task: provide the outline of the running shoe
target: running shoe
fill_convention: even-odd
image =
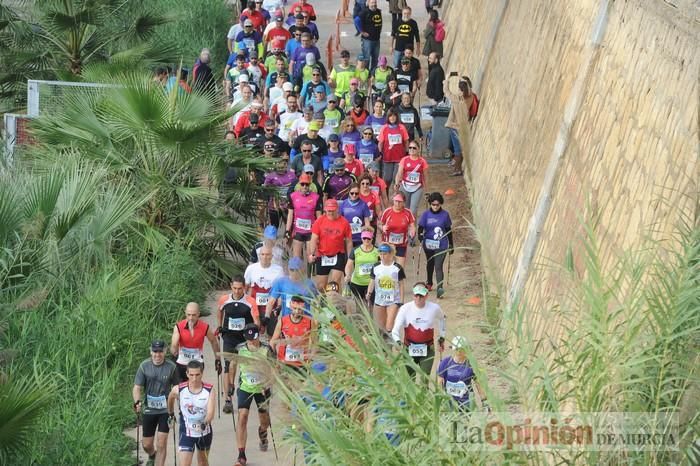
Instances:
[[[229,398],[225,402],[223,409],[223,412],[227,414],[232,413],[233,409],[232,402]]]
[[[238,458],[234,466],[245,466],[247,463],[247,458],[245,457],[238,457]]]
[[[428,291],[432,291],[433,285],[431,283],[427,283],[429,284],[426,284],[426,286],[428,290]]]
[[[444,288],[440,286],[437,289],[437,298],[441,298],[444,296],[445,292]]]
[[[259,444],[260,450],[264,452],[268,450],[268,446],[269,446],[268,442],[267,429],[265,429],[259,428],[258,430],[260,443]]]

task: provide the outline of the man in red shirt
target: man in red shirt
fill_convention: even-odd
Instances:
[[[263,41],[267,49],[273,48],[268,44],[272,43],[277,48],[284,50],[289,39],[291,39],[291,34],[284,26],[284,19],[282,14],[275,16],[274,26],[263,36]],[[274,41],[278,39],[278,43]]]
[[[239,18],[240,23],[243,24],[246,19],[248,19],[252,22],[253,28],[257,31],[262,35],[267,22],[262,12],[256,9],[254,1],[249,1],[245,10],[244,9]]]
[[[315,263],[316,272],[315,277],[316,285],[319,290],[324,290],[328,280],[342,283],[347,258],[352,248],[352,237],[350,223],[339,214],[337,201],[333,199],[327,199],[324,204],[325,214],[319,217],[312,225],[312,235],[309,245],[309,263]]]
[[[291,6],[290,11],[294,11],[296,7],[300,7],[302,10],[302,12],[308,13],[309,17],[311,21],[315,21],[317,19],[315,11],[313,6],[306,1],[308,0],[299,0]]]

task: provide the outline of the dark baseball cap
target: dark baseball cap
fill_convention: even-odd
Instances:
[[[254,323],[249,323],[244,327],[243,331],[243,335],[246,340],[255,340],[259,338],[259,327]]]
[[[163,352],[165,348],[165,342],[162,340],[153,340],[151,343],[151,351],[156,352]]]

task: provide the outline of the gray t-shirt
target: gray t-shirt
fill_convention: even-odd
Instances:
[[[167,399],[172,386],[178,384],[178,378],[175,363],[167,359],[160,365],[155,365],[150,358],[140,364],[135,377],[134,384],[140,386],[145,387],[145,392],[146,400],[144,414],[160,414],[167,413]]]

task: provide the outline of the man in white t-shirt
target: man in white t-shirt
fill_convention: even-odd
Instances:
[[[272,257],[273,253],[271,248],[264,245],[258,254],[259,262],[249,265],[246,269],[244,276],[246,289],[250,296],[255,299],[257,305],[261,308],[265,309],[269,296],[269,292],[273,283],[276,279],[285,275],[283,268],[276,264],[272,264]]]

